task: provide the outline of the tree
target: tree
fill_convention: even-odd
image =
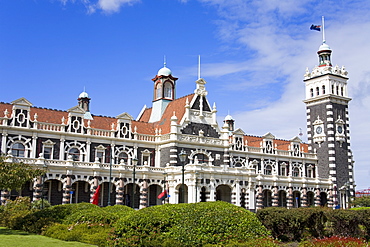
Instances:
[[[33,165],[26,164],[22,162],[16,163],[18,162],[5,162],[5,158],[2,154],[0,157],[0,190],[15,190],[20,191],[25,183],[41,175],[45,174],[45,170],[38,168],[31,166]]]
[[[358,197],[354,198],[354,200],[350,203],[353,205],[359,207],[370,207],[370,196],[361,196],[363,197]]]

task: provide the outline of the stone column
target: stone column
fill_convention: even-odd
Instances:
[[[317,188],[315,190],[315,197],[314,202],[315,206],[319,206],[321,205],[321,201],[320,190],[321,189]]]
[[[6,201],[7,200],[8,200],[10,196],[10,192],[7,190],[2,190],[1,193],[1,205],[5,205]]]
[[[146,208],[148,204],[148,184],[146,179],[144,179],[142,183],[142,185],[140,189],[140,202],[139,209]]]
[[[119,205],[124,205],[124,194],[125,196],[124,189],[124,181],[122,177],[120,177],[118,182],[118,186],[116,186],[116,204]]]
[[[308,207],[307,191],[307,188],[303,188],[302,192],[301,201],[301,206],[304,207]]]
[[[72,180],[71,175],[67,174],[66,181],[63,185],[63,195],[62,204],[67,204],[71,203],[70,196],[71,196],[70,192],[72,189]]]
[[[287,203],[287,208],[290,209],[288,208],[293,208],[293,200],[294,200],[293,196],[293,192],[291,187],[288,188]]]
[[[328,206],[329,208],[333,208],[334,207],[333,196],[333,191],[331,188],[330,191],[328,193]]]
[[[272,190],[272,205],[273,207],[277,207],[279,206],[279,202],[278,187],[276,186],[274,186]]]
[[[257,188],[256,199],[256,207],[257,211],[258,209],[262,209],[263,207],[263,198],[262,187],[260,184]]]
[[[38,178],[34,180],[34,187],[33,185],[34,190],[33,195],[33,199],[34,201],[39,200],[41,199],[43,195],[42,196],[43,188],[43,178],[44,177],[40,176]]]

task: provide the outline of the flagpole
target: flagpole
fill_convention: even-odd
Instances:
[[[325,43],[326,42],[325,37],[325,33],[324,20],[324,16],[322,16],[322,29],[323,43]]]
[[[200,72],[200,63],[201,63],[200,59],[200,55],[198,55],[198,81],[201,77]]]

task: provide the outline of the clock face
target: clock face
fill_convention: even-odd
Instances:
[[[337,129],[338,133],[342,134],[343,132],[343,127],[342,126],[338,126],[338,127]]]
[[[319,125],[316,129],[316,133],[319,134],[323,133],[322,132],[322,127],[320,126]]]

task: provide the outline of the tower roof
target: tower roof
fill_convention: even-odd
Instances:
[[[79,98],[89,98],[89,96],[84,90],[81,94],[80,92]]]
[[[157,76],[168,76],[172,74],[172,71],[164,65],[164,67],[159,70],[157,74]]]

